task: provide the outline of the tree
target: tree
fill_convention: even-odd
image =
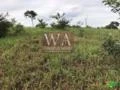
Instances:
[[[112,21],[110,24],[105,27],[105,28],[110,29],[118,29],[119,23],[115,21]]]
[[[70,21],[65,18],[65,13],[62,14],[58,13],[55,15],[51,17],[57,21],[53,23],[52,22],[51,26],[54,27],[61,29],[64,29],[67,25],[68,27],[68,25]]]
[[[24,15],[25,17],[29,17],[31,19],[32,25],[33,26],[34,26],[33,21],[36,17],[37,15],[37,13],[32,10],[29,11],[29,10],[25,12]]]
[[[13,24],[6,19],[6,18],[8,15],[7,13],[6,15],[0,14],[0,38],[6,36],[7,32],[9,31],[9,27],[13,26],[11,25]]]
[[[103,2],[106,6],[107,5],[111,7],[113,12],[118,13],[120,16],[120,0],[103,0]]]
[[[38,19],[39,23],[39,24],[36,25],[36,27],[45,28],[47,24],[47,23],[42,20],[44,19]]]

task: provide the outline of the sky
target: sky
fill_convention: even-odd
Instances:
[[[31,24],[30,19],[24,17],[24,12],[27,10],[34,10],[38,14],[37,18],[43,19],[47,22],[49,23],[54,22],[51,20],[53,19],[49,17],[52,15],[55,15],[57,12],[64,13],[62,12],[66,13],[66,18],[70,20],[72,22],[69,24],[78,24],[78,22],[81,22],[82,25],[86,25],[85,24],[95,27],[99,27],[104,26],[108,24],[112,21],[120,21],[119,19],[119,15],[112,12],[110,7],[106,6],[102,3],[102,0],[0,0],[1,1],[0,6],[0,13],[4,13],[7,12],[9,13],[9,18],[15,18],[17,21],[18,22],[27,26],[30,26]],[[37,24],[36,20],[34,23]]]

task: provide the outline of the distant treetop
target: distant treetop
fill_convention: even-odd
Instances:
[[[116,13],[118,13],[120,16],[120,0],[103,0],[103,2],[106,6],[107,5],[111,7],[113,12]]]

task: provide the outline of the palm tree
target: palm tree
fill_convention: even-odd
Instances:
[[[31,19],[32,25],[33,26],[34,26],[33,21],[36,17],[37,15],[37,13],[35,11],[31,10],[29,12],[29,10],[25,12],[24,15],[25,17],[29,17]]]
[[[70,21],[65,18],[65,13],[62,14],[58,13],[57,14],[50,17],[54,19],[58,22],[55,23],[55,22],[51,24],[52,27],[56,27],[60,29],[64,29],[69,23]]]

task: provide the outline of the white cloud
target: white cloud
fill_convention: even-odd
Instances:
[[[29,19],[26,19],[24,16],[24,12],[27,10],[32,10],[36,11],[39,15],[39,17],[41,17],[45,19],[45,20],[50,22],[50,21],[49,17],[57,12],[64,12],[68,15],[66,16],[72,19],[72,22],[70,23],[74,24],[80,21],[84,22],[85,20],[85,18],[87,18],[88,24],[94,26],[102,26],[109,23],[109,22],[113,20],[117,20],[118,19],[118,15],[111,12],[109,7],[103,5],[102,0],[3,0],[5,1],[0,0],[3,3],[0,3],[0,9],[1,13],[4,12],[9,12],[11,16],[11,17],[15,17],[17,21],[22,23],[23,24],[28,25],[32,24],[29,21]]]

